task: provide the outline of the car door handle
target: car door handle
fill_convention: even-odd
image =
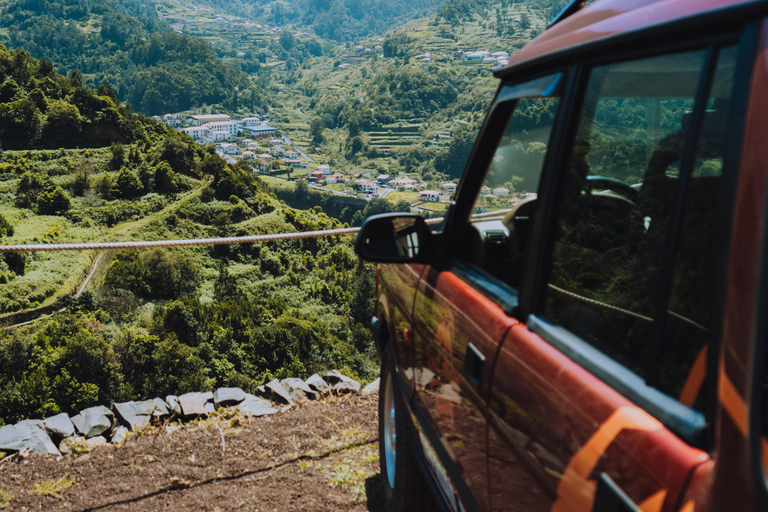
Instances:
[[[465,357],[465,372],[467,376],[476,386],[480,387],[482,380],[485,360],[485,356],[471,343],[469,343],[467,349]]]
[[[592,511],[595,512],[643,512],[637,506],[606,473],[601,473],[598,479],[598,483],[595,495],[595,499]]]

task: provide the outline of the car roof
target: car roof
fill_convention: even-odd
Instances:
[[[656,27],[663,28],[670,24],[706,18],[720,19],[744,12],[763,10],[768,6],[768,0],[601,0],[583,8],[574,14],[551,26],[520,50],[511,56],[507,67],[497,72],[496,77],[503,77],[510,72],[529,67],[588,47],[598,43],[606,43],[621,36],[625,36]]]

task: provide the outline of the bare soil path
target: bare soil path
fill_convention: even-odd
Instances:
[[[123,511],[189,510],[202,511],[312,511],[333,510],[352,511],[381,510],[378,476],[377,406],[378,396],[336,398],[329,401],[308,403],[274,415],[247,420],[225,410],[206,420],[184,425],[157,426],[131,438],[120,449],[110,446],[94,449],[91,453],[58,457],[33,455],[22,461],[0,460],[0,509],[14,510]]]

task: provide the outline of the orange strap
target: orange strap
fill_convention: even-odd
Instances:
[[[688,407],[692,407],[698,396],[706,376],[707,369],[708,349],[708,344],[705,344],[697,356],[690,370],[684,386],[679,396],[678,400]]]
[[[597,430],[592,436],[572,458],[558,486],[558,498],[552,508],[552,512],[588,512],[592,510],[594,502],[596,487],[596,482],[587,480],[600,458],[617,437],[622,430],[630,430],[653,431],[663,428],[661,423],[636,406],[628,405],[616,410]],[[651,512],[655,509],[647,508],[643,512]]]

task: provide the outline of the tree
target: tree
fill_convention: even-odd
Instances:
[[[180,179],[171,167],[170,163],[162,162],[155,167],[154,176],[155,185],[159,191],[172,193],[178,191],[180,184]]]
[[[120,169],[125,163],[126,156],[124,146],[120,142],[116,142],[111,144],[110,150],[111,154],[111,158],[109,164],[110,169],[115,170]]]
[[[38,214],[59,215],[65,212],[70,208],[71,204],[70,198],[62,188],[61,186],[57,186],[53,191],[42,192],[38,198]]]
[[[117,175],[116,181],[118,192],[122,198],[130,198],[141,195],[144,190],[142,183],[137,174],[125,167],[122,167]]]
[[[34,171],[30,170],[25,172],[22,176],[17,186],[15,203],[18,207],[27,208],[33,208],[37,203],[40,195],[45,192],[52,192],[55,187],[53,181],[46,173],[39,171]]]
[[[310,125],[310,134],[312,137],[312,142],[315,144],[320,144],[324,141],[323,132],[325,128],[325,124],[320,116],[316,116],[311,119]]]

